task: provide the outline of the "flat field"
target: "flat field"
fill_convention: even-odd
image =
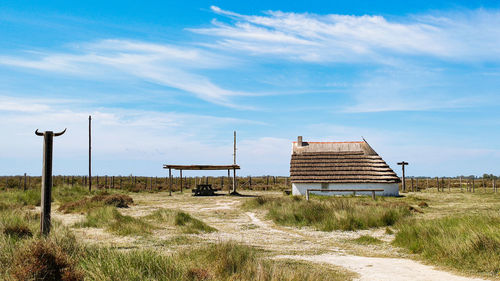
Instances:
[[[326,197],[312,196],[310,201],[273,191],[241,191],[242,196],[193,197],[188,190],[183,193],[153,192],[98,191],[90,195],[78,187],[65,186],[55,189],[52,215],[54,227],[50,237],[42,241],[57,244],[72,262],[74,270],[86,280],[302,280],[445,280],[500,280],[500,194],[478,191],[471,193],[458,191],[405,193],[401,198],[377,198],[376,202],[367,197]],[[37,192],[29,196],[18,190],[4,190],[0,196],[1,263],[3,279],[16,280],[26,263],[12,264],[9,259],[19,259],[19,253],[27,250],[38,240]],[[21,235],[17,228],[26,228],[30,235]],[[70,236],[75,238],[69,242],[62,241]],[[74,249],[63,243],[77,245]]]

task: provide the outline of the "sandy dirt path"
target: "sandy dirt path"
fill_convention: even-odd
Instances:
[[[440,281],[444,280],[449,281],[480,281],[486,279],[471,278],[459,276],[446,272],[438,270],[430,266],[424,265],[412,260],[396,258],[388,258],[366,257],[347,255],[341,255],[335,253],[310,256],[276,256],[276,258],[282,258],[308,261],[316,263],[325,263],[343,267],[349,270],[357,273],[360,277],[355,280],[366,281]]]

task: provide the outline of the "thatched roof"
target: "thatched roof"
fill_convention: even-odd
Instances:
[[[293,145],[290,169],[291,181],[295,183],[397,183],[401,181],[396,174],[386,163],[370,146],[365,140],[357,142],[302,142],[300,137],[298,142],[294,142]]]

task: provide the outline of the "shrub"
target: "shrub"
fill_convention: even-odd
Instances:
[[[105,206],[106,205],[114,206],[120,208],[128,208],[129,204],[133,204],[133,200],[130,196],[121,194],[106,194],[104,195],[97,195],[91,198],[90,201],[93,202],[103,202]]]
[[[32,237],[32,233],[30,229],[25,225],[12,225],[10,226],[6,226],[3,231],[4,234],[10,236],[14,236],[18,238]]]
[[[67,254],[63,252],[61,248],[52,242],[44,240],[39,240],[29,244],[16,254],[13,261],[12,277],[16,280],[51,280],[74,281],[83,280],[83,274],[78,270],[76,268],[74,263]]]
[[[133,204],[133,200],[130,196],[121,194],[110,194],[105,193],[93,196],[92,198],[84,198],[80,200],[72,202],[68,202],[63,204],[59,207],[59,210],[65,213],[76,212],[88,211],[94,209],[105,206],[112,206],[120,208],[128,208],[129,204]]]

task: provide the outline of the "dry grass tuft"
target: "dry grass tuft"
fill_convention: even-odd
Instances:
[[[14,236],[18,238],[21,238],[32,237],[33,235],[30,229],[25,225],[9,225],[11,226],[6,226],[3,231],[4,234],[8,236]]]
[[[212,279],[210,272],[206,269],[200,268],[192,268],[188,270],[187,275],[188,279],[191,280],[198,280],[202,281],[203,280],[208,280]]]
[[[106,205],[114,206],[120,208],[128,208],[129,204],[133,204],[133,200],[130,196],[122,194],[105,194],[103,195],[96,195],[89,200],[92,202],[103,202],[105,206]]]
[[[85,198],[77,201],[64,203],[59,207],[59,211],[66,213],[87,211],[101,207],[106,206],[112,206],[120,208],[128,208],[129,204],[133,204],[133,200],[130,196],[122,194],[111,194],[103,193],[105,194],[96,195],[91,198]]]
[[[428,207],[429,206],[425,201],[421,201],[418,205],[419,207],[424,208]]]
[[[73,281],[83,280],[83,273],[76,269],[74,262],[69,257],[59,246],[49,241],[40,240],[30,243],[14,256],[12,274],[13,280],[50,280]]]

